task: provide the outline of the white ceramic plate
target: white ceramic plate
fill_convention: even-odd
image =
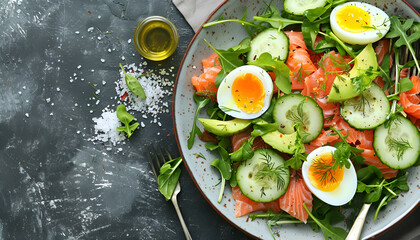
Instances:
[[[232,197],[230,187],[226,187],[224,198],[221,203],[217,203],[220,186],[215,186],[219,181],[220,173],[208,164],[215,158],[219,157],[205,149],[204,143],[197,138],[191,151],[187,147],[187,142],[192,126],[196,105],[193,99],[194,90],[191,81],[192,75],[200,75],[202,71],[201,59],[208,57],[213,51],[202,39],[207,39],[214,47],[224,49],[237,45],[247,34],[244,28],[237,23],[226,23],[199,30],[194,37],[189,46],[180,67],[174,92],[174,98],[173,115],[175,131],[180,151],[185,161],[188,171],[203,195],[215,209],[233,225],[254,237],[264,239],[272,239],[265,220],[259,220],[251,221],[247,216],[235,218],[235,202]],[[408,182],[411,189],[396,200],[389,204],[385,211],[381,212],[377,221],[373,221],[372,210],[367,217],[367,222],[362,233],[362,239],[372,238],[400,221],[420,203],[420,190],[417,183],[420,176],[420,167],[410,169]],[[230,0],[223,3],[210,17],[208,21],[213,21],[219,18],[222,14],[227,18],[241,18],[246,8],[250,17],[262,13],[265,9],[264,1],[246,0]],[[301,225],[287,225],[275,229],[280,239],[323,239],[322,233],[314,233],[309,226]],[[384,10],[390,15],[395,15],[414,18],[420,21],[420,16],[402,1],[381,0],[379,4],[371,0],[364,1],[373,4]],[[204,155],[205,159],[197,157],[196,152]],[[283,5],[275,1],[279,10]],[[206,112],[202,111],[201,116],[205,118]]]

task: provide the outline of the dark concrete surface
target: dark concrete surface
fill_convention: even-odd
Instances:
[[[88,141],[94,134],[92,117],[99,117],[104,108],[115,103],[114,83],[119,77],[118,63],[140,63],[144,62],[130,41],[137,23],[149,15],[165,16],[174,22],[180,34],[180,44],[172,57],[164,61],[155,63],[148,61],[147,69],[178,68],[181,59],[194,33],[170,0],[139,1],[129,0],[77,0],[73,1],[55,0],[44,1],[1,0],[0,5],[0,137],[0,239],[185,239],[171,202],[165,201],[156,188],[156,183],[144,154],[143,145],[164,138],[173,156],[178,152],[173,134],[171,112],[172,97],[168,94],[164,99],[169,105],[169,113],[159,114],[161,126],[149,122],[124,144],[116,146]],[[246,235],[233,227],[214,211],[201,195],[184,168],[181,177],[182,191],[179,196],[179,202],[186,222],[194,239],[249,239]],[[420,208],[378,239],[409,239],[419,234]],[[93,97],[91,83],[101,90],[98,99]],[[137,118],[141,118],[142,113],[133,113]],[[171,81],[175,81],[175,76],[169,75]],[[419,4],[417,0],[410,1]]]

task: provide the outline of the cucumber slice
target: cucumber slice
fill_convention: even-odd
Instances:
[[[420,155],[420,133],[414,124],[409,120],[399,115],[386,128],[384,124],[375,129],[374,134],[373,147],[378,158],[386,165],[394,169],[405,169],[413,166],[416,162]]]
[[[284,166],[285,161],[281,155],[273,150],[263,148],[255,151],[254,156],[250,159],[244,161],[238,166],[236,176],[238,185],[242,193],[252,200],[258,202],[270,202],[275,200],[282,196],[287,190],[290,179],[290,172],[289,168]]]
[[[295,132],[294,125],[300,122],[303,123],[301,130],[303,134],[303,142],[307,143],[315,139],[319,135],[323,128],[324,120],[323,111],[317,103],[310,97],[298,94],[289,94],[280,97],[277,101],[273,111],[273,118],[275,122],[279,124],[279,131],[284,134],[290,134]],[[298,106],[302,103],[301,107]]]
[[[327,4],[327,0],[285,0],[283,6],[285,11],[291,14],[296,15],[303,15],[306,10],[312,9],[325,6]]]
[[[390,111],[390,105],[385,94],[381,88],[377,85],[373,83],[369,89],[368,89],[362,94],[354,98],[345,101],[341,103],[340,111],[342,116],[347,123],[351,126],[357,129],[361,130],[365,130],[374,129],[385,122],[388,115]]]
[[[253,62],[263,53],[267,52],[271,54],[273,58],[277,58],[282,61],[286,61],[288,57],[289,47],[289,40],[286,34],[283,32],[273,28],[270,28],[263,31],[256,36],[251,42],[250,46],[251,48],[248,54],[248,62]]]

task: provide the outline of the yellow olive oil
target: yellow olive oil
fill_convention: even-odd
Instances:
[[[137,27],[134,36],[134,42],[136,47],[140,54],[146,58],[151,60],[158,61],[163,60],[169,57],[175,50],[178,44],[179,37],[177,31],[175,27],[170,21],[162,17],[155,16],[144,19]]]

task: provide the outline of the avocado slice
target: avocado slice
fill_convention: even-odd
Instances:
[[[271,146],[278,151],[290,154],[294,154],[297,146],[296,147],[296,142],[297,132],[294,132],[290,134],[283,134],[277,130],[272,132],[271,132],[261,136],[265,143],[269,144]],[[304,148],[302,148],[302,153],[304,150]]]
[[[360,75],[360,70],[367,70],[370,68],[374,71],[378,70],[378,66],[376,54],[372,46],[372,44],[368,44],[356,57],[354,60],[354,65],[352,69],[346,74],[338,76],[334,79],[333,86],[330,92],[328,97],[327,102],[334,102],[343,101],[357,96],[360,94],[354,90],[354,86],[351,79]]]
[[[251,125],[251,120],[245,119],[235,119],[227,121],[223,121],[214,119],[199,118],[198,120],[199,120],[206,130],[216,135],[221,136],[229,136],[237,133],[245,129],[249,126]]]

